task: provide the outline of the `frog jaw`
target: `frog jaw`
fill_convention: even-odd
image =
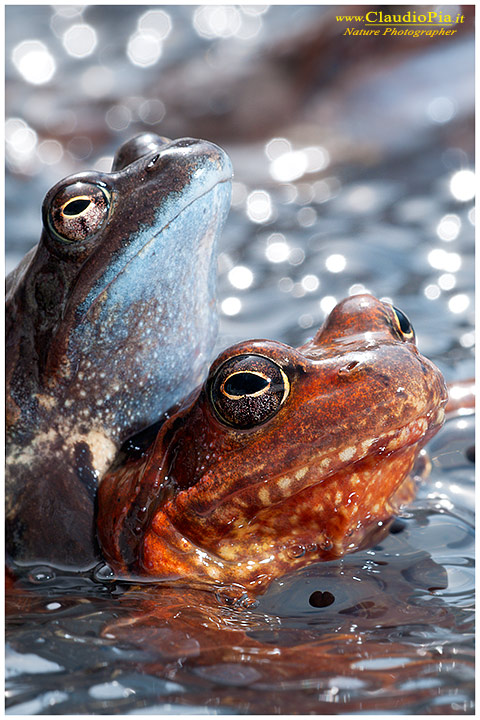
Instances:
[[[324,456],[319,462],[293,468],[289,473],[252,486],[224,500],[200,522],[196,515],[196,531],[192,533],[184,529],[193,518],[191,489],[169,497],[156,514],[145,534],[136,568],[140,576],[147,574],[170,581],[184,577],[197,582],[234,583],[258,590],[285,572],[318,560],[329,560],[357,549],[379,525],[385,524],[400,505],[411,500],[414,495],[414,485],[409,476],[420,448],[439,427],[443,416],[439,410],[434,424],[424,416],[398,430],[387,433],[381,438],[360,444],[357,453]]]
[[[169,515],[168,506],[157,514],[143,541],[137,570],[140,576],[148,575],[171,582],[188,577],[190,584],[241,585],[252,591],[261,591],[276,577],[316,561],[331,560],[359,548],[381,525],[386,523],[399,506],[414,499],[415,487],[408,475],[412,467],[417,450],[412,447],[396,453],[382,466],[373,471],[367,460],[356,463],[355,472],[340,472],[329,477],[326,482],[313,485],[285,501],[262,511],[251,521],[231,528],[229,535],[214,543],[214,549],[208,548],[208,542],[197,541],[178,529]],[[358,504],[351,499],[360,486],[366,497],[375,495],[379,484],[389,491],[389,499],[384,503],[378,502],[366,511],[365,502]],[[395,492],[385,478],[394,478]]]

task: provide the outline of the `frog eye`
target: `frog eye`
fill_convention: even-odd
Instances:
[[[402,338],[402,339],[413,340],[415,339],[415,335],[413,327],[408,318],[401,310],[392,305],[391,307],[393,312],[395,328]]]
[[[48,222],[49,228],[55,236],[67,243],[75,243],[80,242],[99,231],[103,226],[108,218],[110,206],[110,195],[105,188],[93,183],[78,182],[66,186],[59,191],[52,200],[48,209]]]
[[[240,429],[248,429],[264,423],[276,414],[288,396],[290,385],[287,377],[281,367],[268,358],[258,355],[238,355],[227,360],[217,369],[210,383],[210,399],[217,416],[224,424]]]

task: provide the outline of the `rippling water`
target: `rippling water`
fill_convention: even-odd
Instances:
[[[332,77],[312,70],[300,48],[317,47],[311,39],[327,37],[331,23],[325,7],[276,7],[250,14],[241,8],[213,20],[193,7],[164,7],[172,28],[167,32],[156,16],[160,57],[141,67],[135,38],[149,23],[146,6],[87,7],[70,16],[44,5],[29,9],[9,7],[7,17],[7,118],[7,165],[7,264],[11,268],[40,235],[39,209],[43,193],[64,174],[101,165],[119,143],[147,127],[165,135],[204,135],[220,142],[231,154],[236,173],[233,206],[220,248],[218,281],[221,324],[217,350],[246,337],[271,337],[297,346],[313,334],[337,299],[364,290],[393,301],[412,319],[421,351],[436,362],[449,381],[473,376],[473,253],[471,83],[473,70],[471,37],[466,31],[450,44],[413,47],[397,56],[389,46],[381,49],[388,72],[379,67],[374,45],[340,63]],[[374,547],[337,561],[314,565],[275,582],[255,607],[239,609],[212,595],[160,588],[133,588],[109,580],[104,568],[90,576],[55,576],[45,567],[24,578],[25,594],[13,599],[7,625],[7,709],[13,713],[370,713],[473,714],[473,416],[452,418],[428,446],[433,472],[419,487],[417,498]],[[35,38],[44,45],[56,65],[51,80],[34,84],[28,64],[19,71],[18,46]],[[79,23],[95,29],[97,45],[81,58],[68,30]],[[261,78],[271,107],[283,109],[266,115],[260,98],[252,102],[253,78]],[[313,55],[318,67],[334,62],[327,42]],[[293,16],[297,25],[292,42],[286,31]],[[93,41],[84,29],[83,47]],[[304,94],[292,93],[301,81]],[[150,52],[157,52],[154,32]]]
[[[420,487],[417,499],[391,527],[389,533],[374,547],[334,562],[318,564],[274,582],[253,610],[233,610],[206,594],[158,588],[132,589],[118,583],[99,583],[98,577],[50,578],[45,570],[31,573],[27,600],[10,616],[8,634],[12,647],[7,659],[8,705],[14,713],[183,713],[204,708],[207,712],[308,713],[390,712],[427,714],[472,713],[474,592],[473,466],[464,451],[473,441],[473,417],[449,421],[431,445],[433,471],[428,481]]]

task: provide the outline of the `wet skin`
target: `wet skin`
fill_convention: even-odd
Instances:
[[[39,243],[7,279],[6,327],[7,431],[6,519],[7,551],[12,564],[46,562],[57,567],[86,569],[98,561],[94,523],[97,484],[125,439],[156,420],[203,380],[218,327],[215,305],[216,241],[229,209],[232,168],[223,150],[207,142],[190,139],[172,141],[146,133],[120,147],[111,173],[87,172],[67,178],[50,189],[43,203],[43,232]]]
[[[447,392],[439,370],[418,352],[410,323],[402,313],[368,295],[357,295],[338,303],[313,340],[297,349],[273,341],[255,340],[235,345],[218,356],[202,389],[190,395],[178,412],[164,423],[154,441],[141,457],[120,457],[100,484],[98,532],[105,558],[119,574],[199,583],[238,584],[254,592],[290,570],[315,561],[333,559],[358,548],[414,494],[414,483],[409,477],[420,449],[443,423]]]

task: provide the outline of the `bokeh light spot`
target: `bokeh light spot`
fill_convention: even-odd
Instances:
[[[63,44],[67,53],[73,57],[82,58],[91,54],[94,50],[97,44],[97,36],[94,28],[87,24],[75,24],[66,31],[63,36]]]
[[[211,39],[217,37],[226,38],[234,36],[239,30],[241,26],[241,16],[239,10],[234,6],[211,5],[198,7],[195,11],[193,18],[193,24],[197,34],[202,37]]]
[[[6,147],[6,159],[10,168],[17,172],[23,172],[31,175],[38,171],[42,167],[35,152],[37,147],[37,135],[35,131],[27,125],[25,121],[20,118],[9,118],[5,125]]]
[[[290,248],[282,235],[278,234],[272,234],[269,239],[269,243],[266,248],[265,253],[267,260],[273,263],[278,263],[286,261],[288,259],[290,252]]]
[[[294,266],[302,264],[305,259],[305,253],[302,248],[296,247],[291,249],[288,260],[289,263]]]
[[[345,269],[346,265],[346,259],[344,255],[338,254],[333,254],[325,259],[325,265],[328,271],[334,273],[340,273]]]
[[[330,157],[328,151],[324,148],[320,146],[312,146],[304,148],[303,153],[305,154],[307,161],[307,169],[309,173],[318,172],[325,169],[329,165]]]
[[[66,18],[71,18],[81,14],[84,7],[83,5],[56,5],[54,7],[56,14]]]
[[[63,156],[63,149],[61,143],[53,139],[47,139],[38,144],[37,150],[37,154],[42,163],[49,165],[53,165],[59,162]]]
[[[130,123],[132,118],[130,109],[124,105],[113,105],[107,112],[105,116],[106,123],[112,130],[119,131],[126,129]]]
[[[144,101],[140,106],[138,110],[138,114],[141,120],[146,123],[151,125],[156,124],[162,121],[166,113],[166,109],[164,103],[159,99],[153,98]]]
[[[319,303],[320,307],[322,311],[325,315],[331,312],[337,303],[336,298],[333,296],[327,295],[322,298]]]
[[[241,40],[250,40],[258,36],[263,26],[263,22],[260,15],[244,14],[241,19],[241,25],[236,33],[236,37]]]
[[[291,144],[286,138],[276,137],[267,142],[265,146],[265,153],[268,159],[272,161],[272,162],[291,152]]]
[[[56,68],[55,60],[43,43],[37,40],[26,40],[18,44],[14,49],[12,53],[12,61],[18,71],[27,82],[38,85],[46,83],[52,78],[55,72]]]
[[[127,50],[127,56],[134,65],[141,67],[147,67],[156,63],[160,57],[162,52],[162,41],[156,32],[141,30],[132,35],[128,41]]]
[[[93,150],[93,145],[89,137],[85,136],[75,136],[69,141],[68,146],[68,150],[75,158],[80,159],[84,159],[88,158],[91,154]]]
[[[229,282],[235,287],[239,289],[246,289],[252,285],[253,279],[253,275],[252,271],[248,268],[244,266],[239,265],[234,267],[229,271],[228,276]]]
[[[319,288],[320,282],[317,276],[311,274],[307,274],[309,275],[304,276],[301,282],[304,289],[308,292],[313,292]]]
[[[232,296],[224,299],[221,304],[221,309],[224,314],[229,316],[233,316],[238,314],[241,310],[242,306],[241,300],[237,297]]]
[[[435,269],[444,270],[448,272],[455,272],[460,269],[462,262],[461,256],[457,253],[450,253],[441,248],[435,248],[428,253],[428,260],[431,266],[435,268]]]
[[[443,241],[452,241],[457,238],[461,228],[461,220],[456,214],[449,214],[442,217],[437,227],[437,234]]]
[[[6,138],[8,145],[8,150],[17,155],[30,155],[34,150],[37,143],[37,134],[22,120],[18,118],[11,118],[6,123]]]
[[[270,195],[266,192],[262,190],[255,190],[250,193],[247,198],[247,215],[253,222],[260,223],[268,222],[272,215],[272,207]]]
[[[309,314],[303,314],[299,317],[298,322],[298,324],[301,328],[306,329],[312,326],[314,321],[313,315]]]
[[[371,292],[362,284],[360,283],[355,283],[349,287],[348,293],[351,296],[358,294],[362,294]]]
[[[14,118],[8,118],[5,123],[5,136],[7,143],[12,143],[14,137],[16,132],[21,129],[28,127],[25,121],[20,118]]]
[[[270,173],[273,179],[280,182],[288,182],[300,178],[306,172],[308,165],[307,157],[303,151],[290,151],[279,156],[270,164]]]
[[[241,10],[246,14],[256,16],[261,15],[265,13],[270,9],[270,5],[240,5]]]
[[[435,300],[439,298],[441,293],[439,286],[434,284],[430,284],[425,287],[424,292],[425,296],[430,300]]]
[[[455,173],[450,180],[450,188],[451,192],[456,199],[464,202],[472,199],[475,195],[475,173],[470,170],[462,170]]]
[[[317,218],[317,214],[313,207],[303,207],[298,211],[297,215],[297,219],[300,226],[305,227],[311,227],[316,222]]]
[[[138,29],[141,31],[154,31],[158,36],[162,40],[166,39],[171,32],[172,26],[170,15],[163,10],[149,10],[141,16],[138,22]]]
[[[470,331],[461,335],[460,340],[459,340],[461,345],[466,348],[473,347],[475,344],[475,333]]]
[[[294,286],[294,284],[293,280],[289,277],[282,277],[278,282],[278,286],[281,291],[286,293],[291,292]]]
[[[446,123],[454,117],[455,113],[455,106],[452,100],[447,97],[436,97],[427,105],[427,116],[434,122],[440,124]]]
[[[456,284],[456,277],[449,273],[444,273],[439,277],[438,282],[439,287],[443,290],[450,290],[454,288]]]
[[[451,297],[448,302],[448,306],[451,312],[456,314],[464,312],[468,308],[470,304],[470,299],[467,294],[460,293]]]

